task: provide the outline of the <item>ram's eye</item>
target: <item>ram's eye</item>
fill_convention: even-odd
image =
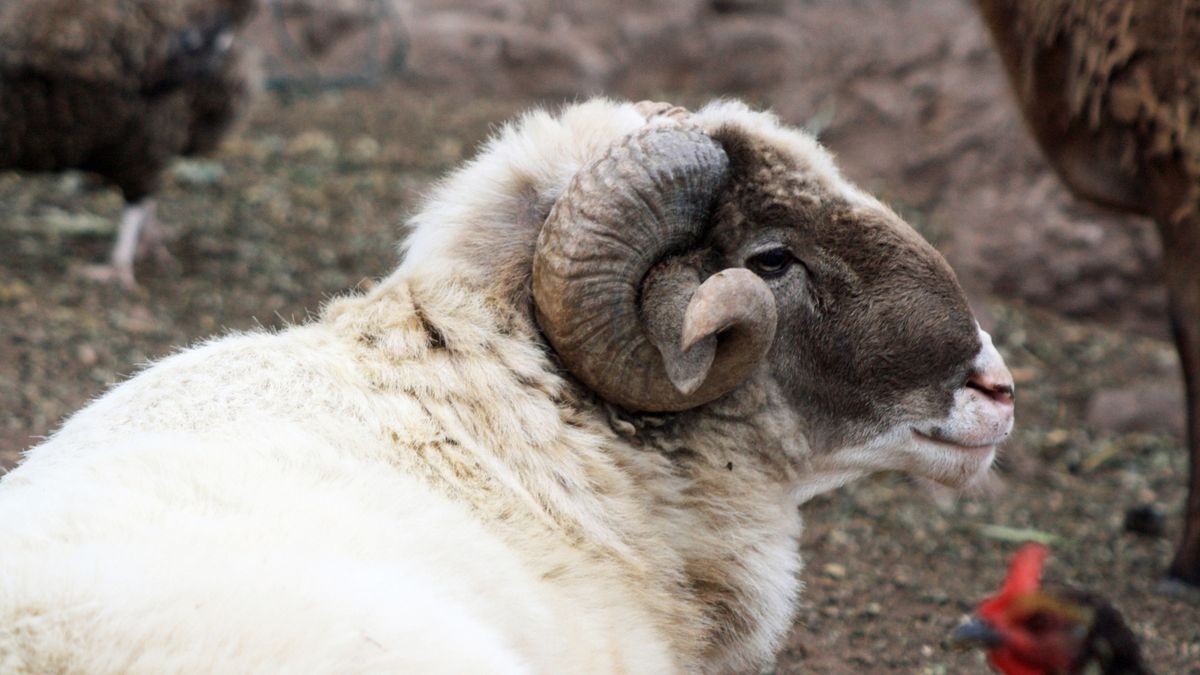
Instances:
[[[769,278],[779,276],[786,272],[797,260],[788,249],[780,247],[767,250],[750,257],[747,262],[747,267],[752,271],[762,277]]]

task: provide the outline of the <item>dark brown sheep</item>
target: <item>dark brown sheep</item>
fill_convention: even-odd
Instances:
[[[977,0],[1003,59],[1025,119],[1054,168],[1080,198],[1155,219],[1162,239],[1171,324],[1183,367],[1187,396],[1191,469],[1183,535],[1168,574],[1171,579],[1200,587],[1200,0]]]
[[[255,0],[12,0],[0,3],[0,168],[30,171],[86,170],[100,175],[122,191],[126,204],[109,266],[100,270],[131,288],[134,284],[133,262],[140,249],[155,247],[165,255],[154,214],[153,193],[158,189],[163,169],[173,157],[207,152],[215,147],[236,117],[254,87],[245,49],[234,33],[253,14]]]

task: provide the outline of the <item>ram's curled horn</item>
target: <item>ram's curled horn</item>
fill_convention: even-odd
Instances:
[[[682,411],[716,399],[741,383],[764,357],[773,337],[776,317],[773,297],[763,281],[747,271],[726,270],[705,281],[697,250],[715,200],[728,177],[728,159],[720,146],[701,131],[684,127],[659,127],[640,130],[612,147],[605,156],[580,170],[553,208],[540,234],[533,267],[533,294],[539,323],[564,364],[584,383],[608,401],[636,411]]]

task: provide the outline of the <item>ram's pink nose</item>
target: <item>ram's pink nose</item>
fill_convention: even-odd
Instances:
[[[979,391],[993,401],[1003,406],[1013,406],[1015,391],[1013,377],[992,342],[990,335],[981,329],[979,332],[982,344],[980,352],[976,359],[966,385],[969,388]]]
[[[968,387],[979,391],[1000,404],[1012,405],[1014,397],[1014,386],[1012,382],[1012,378],[1007,369],[986,373],[974,373],[967,382]]]

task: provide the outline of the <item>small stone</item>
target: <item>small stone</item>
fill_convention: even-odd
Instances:
[[[369,136],[364,135],[357,138],[351,143],[350,150],[350,155],[354,160],[365,163],[375,160],[380,154],[381,146],[377,140]]]
[[[116,316],[116,322],[120,329],[130,333],[141,334],[147,334],[156,331],[159,327],[159,320],[144,307],[138,306],[130,308],[125,314]]]
[[[1166,527],[1166,517],[1154,504],[1145,504],[1140,506],[1133,507],[1126,511],[1124,521],[1124,529],[1132,533],[1150,537],[1160,537],[1164,535]]]
[[[335,160],[338,154],[337,142],[329,135],[320,131],[311,130],[299,134],[288,143],[285,154],[290,157],[312,157],[326,161]]]
[[[78,347],[76,351],[77,358],[83,365],[90,366],[98,362],[98,355],[95,349],[91,345],[83,344]]]
[[[843,565],[836,563],[829,563],[824,565],[823,570],[824,574],[829,577],[835,579],[842,579],[846,577],[847,571]]]
[[[464,149],[463,143],[457,138],[446,137],[439,140],[436,145],[436,154],[444,161],[449,162],[458,161],[462,157]]]
[[[282,136],[275,134],[269,134],[259,138],[253,144],[253,155],[264,159],[273,156],[278,155],[286,151],[288,146],[287,140]]]
[[[170,168],[172,176],[181,183],[186,185],[205,186],[218,184],[226,174],[225,168],[217,161],[178,160]]]
[[[882,608],[880,604],[876,602],[870,602],[865,608],[865,614],[872,617],[879,616],[882,612]]]
[[[1054,429],[1047,433],[1044,440],[1047,445],[1055,446],[1066,442],[1070,437],[1070,432],[1065,429]]]
[[[839,529],[830,532],[828,536],[831,543],[840,546],[845,546],[851,544],[851,538],[846,533]]]
[[[25,283],[18,279],[13,279],[0,284],[0,304],[15,304],[30,296],[30,287]]]
[[[65,195],[77,195],[83,192],[86,186],[86,180],[81,172],[75,171],[68,171],[61,176],[58,182],[58,190]]]
[[[42,213],[41,220],[46,228],[61,235],[70,236],[78,236],[82,235],[93,236],[111,235],[116,229],[116,221],[92,213],[80,212],[71,212],[55,207],[47,207]]]

